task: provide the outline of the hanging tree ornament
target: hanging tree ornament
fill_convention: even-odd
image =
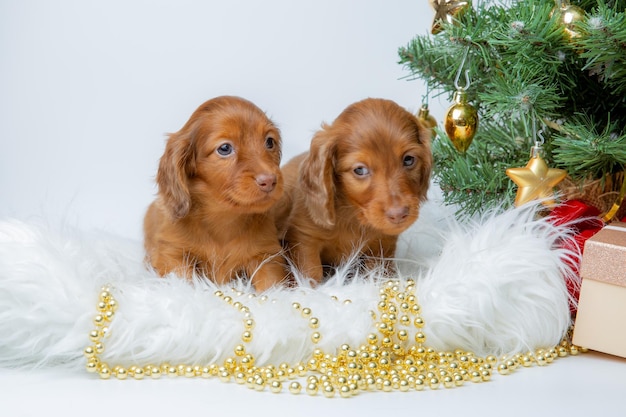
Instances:
[[[445,115],[444,122],[444,128],[448,137],[452,142],[458,152],[465,153],[469,147],[476,133],[478,126],[478,116],[476,108],[468,103],[466,89],[470,86],[469,70],[465,71],[466,86],[460,87],[458,82],[460,77],[461,72],[466,60],[469,48],[467,47],[463,58],[455,79],[454,83],[456,90],[453,99],[454,103],[449,107]]]
[[[555,0],[555,6],[552,10],[550,16],[557,14],[559,20],[567,36],[571,39],[580,36],[580,33],[577,29],[576,25],[584,19],[585,15],[585,11],[580,7],[570,4],[569,0]]]
[[[471,5],[471,1],[465,0],[430,0],[431,6],[436,10],[431,29],[431,34],[436,34],[442,31],[442,22],[446,22],[451,24],[463,14]]]
[[[543,137],[539,134],[540,140],[536,140],[534,145],[531,149],[531,156],[529,161],[525,167],[521,168],[510,168],[506,170],[506,174],[514,183],[518,185],[518,189],[514,203],[518,207],[529,202],[537,199],[541,199],[541,203],[547,207],[551,207],[555,205],[553,188],[567,176],[567,172],[561,169],[549,168],[547,164],[541,155],[543,150],[542,145],[544,142]]]
[[[431,138],[434,139],[436,135],[436,133],[434,129],[437,125],[437,120],[430,114],[428,106],[428,101],[429,89],[427,85],[427,91],[426,95],[422,99],[422,104],[416,115],[416,116],[423,126],[431,130]]]
[[[434,129],[437,125],[437,120],[429,113],[428,104],[427,102],[423,103],[416,116],[421,121],[423,126],[431,130],[431,136],[433,140],[437,134]]]

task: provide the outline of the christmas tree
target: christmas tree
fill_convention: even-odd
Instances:
[[[494,206],[508,207],[518,202],[520,186],[507,175],[528,163],[533,146],[541,144],[540,155],[551,170],[562,169],[567,178],[559,183],[561,200],[585,194],[592,184],[596,195],[609,196],[609,204],[622,201],[623,173],[626,160],[626,1],[555,1],[549,0],[504,2],[432,0],[435,16],[431,33],[417,36],[399,50],[400,61],[410,72],[409,78],[423,80],[433,96],[444,95],[457,101],[461,92],[461,105],[476,109],[478,119],[475,137],[467,139],[459,132],[456,145],[441,128],[437,128],[433,146],[435,165],[434,176],[443,192],[446,203],[457,204],[463,214],[470,215]]]

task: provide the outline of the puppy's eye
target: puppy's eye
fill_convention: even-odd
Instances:
[[[223,143],[216,150],[219,155],[223,156],[227,156],[233,153],[234,151],[232,144],[228,143]]]
[[[413,156],[409,155],[405,155],[403,159],[403,163],[404,167],[410,167],[414,166],[416,162],[416,158]]]
[[[369,169],[365,166],[363,165],[359,165],[353,169],[354,174],[361,177],[369,175],[370,173]]]
[[[267,137],[265,141],[265,147],[268,149],[274,149],[276,145],[276,142],[274,138],[272,137]]]

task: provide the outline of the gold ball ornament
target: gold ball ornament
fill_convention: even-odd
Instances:
[[[556,0],[556,4],[550,15],[557,14],[559,21],[563,27],[566,35],[571,39],[580,36],[580,32],[576,28],[577,23],[581,22],[585,17],[585,11],[581,8],[572,4],[567,0]]]
[[[433,21],[431,29],[431,34],[436,34],[442,31],[442,22],[446,22],[451,24],[463,14],[471,5],[471,1],[465,0],[430,0],[431,5],[435,11],[435,15]]]
[[[465,153],[469,147],[476,133],[478,126],[478,116],[476,108],[468,103],[466,92],[462,90],[457,90],[454,95],[453,99],[454,103],[449,107],[445,115],[444,126],[446,133],[458,152]]]
[[[518,189],[514,203],[516,207],[537,199],[542,199],[542,204],[548,207],[555,205],[553,188],[567,176],[567,172],[561,169],[549,168],[547,164],[540,154],[538,148],[533,147],[531,158],[524,168],[510,168],[506,170],[506,174],[514,183],[518,185]]]

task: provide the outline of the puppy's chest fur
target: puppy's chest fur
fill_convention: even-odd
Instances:
[[[236,219],[226,215],[224,221],[220,221],[218,217],[202,220],[181,219],[166,226],[168,241],[159,242],[162,246],[167,246],[169,251],[176,252],[188,263],[194,265],[197,272],[209,274],[219,281],[218,277],[230,277],[240,273],[250,274],[270,254],[277,254],[281,250],[273,223],[263,214],[238,215]]]
[[[394,254],[397,237],[384,234],[369,227],[363,225],[358,222],[353,213],[342,213],[339,211],[338,220],[333,230],[329,230],[325,240],[321,244],[320,256],[323,264],[339,264],[346,261],[348,257],[360,251],[364,256],[383,257],[392,257]]]

